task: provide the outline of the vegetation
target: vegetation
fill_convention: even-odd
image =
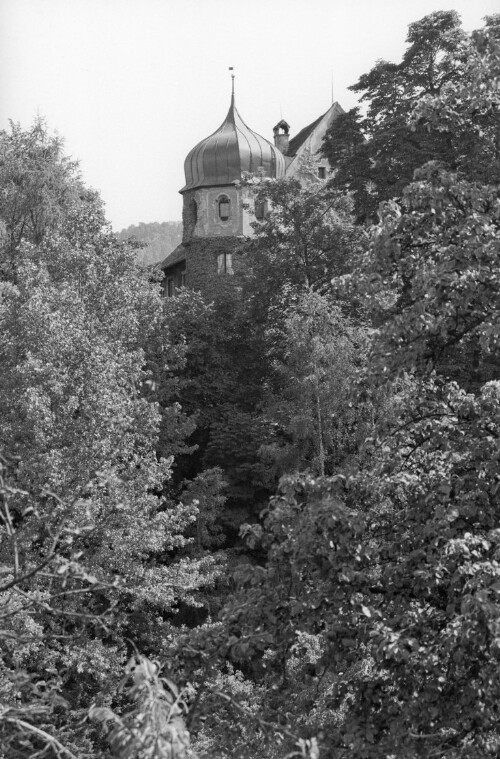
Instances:
[[[0,415],[0,536],[1,756],[151,759],[285,759],[292,757],[355,759],[480,759],[499,756],[500,650],[500,352],[500,18],[488,17],[484,29],[467,37],[454,12],[439,12],[410,25],[407,50],[400,64],[379,63],[354,86],[368,106],[366,118],[352,111],[334,124],[323,149],[338,170],[331,182],[260,181],[255,190],[271,211],[242,252],[244,266],[210,303],[187,288],[173,299],[161,299],[158,285],[137,265],[135,245],[115,239],[103,217],[101,205],[42,123],[0,133]]]
[[[325,140],[322,153],[338,168],[333,183],[336,188],[353,190],[359,220],[376,220],[379,202],[401,196],[404,187],[412,181],[414,171],[433,159],[442,162],[452,169],[483,181],[487,170],[489,181],[496,181],[498,174],[498,159],[494,147],[489,157],[476,155],[476,138],[484,125],[489,131],[495,131],[496,112],[474,112],[473,100],[475,68],[481,69],[484,50],[477,34],[470,37],[462,31],[458,14],[454,11],[442,11],[433,13],[410,25],[407,39],[408,47],[399,65],[382,59],[350,89],[360,94],[360,101],[366,105],[366,116],[362,115],[358,106],[335,120]],[[426,109],[428,103],[439,101],[440,94],[450,105],[453,91],[458,97],[464,86],[469,86],[469,111],[457,100],[461,117],[460,129],[454,131],[444,115],[435,110],[432,119]],[[487,16],[485,27],[490,39],[499,39],[500,15]],[[488,169],[488,158],[493,159]],[[468,122],[469,113],[474,119]],[[437,123],[442,118],[441,126]]]

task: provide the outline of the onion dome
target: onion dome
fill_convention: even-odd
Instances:
[[[271,143],[253,131],[244,123],[235,106],[233,93],[228,113],[222,125],[211,135],[200,142],[189,153],[184,164],[186,184],[180,192],[202,187],[208,187],[232,184],[237,180],[241,180],[243,172],[262,172],[265,177],[277,178],[285,175],[285,159],[282,153]]]

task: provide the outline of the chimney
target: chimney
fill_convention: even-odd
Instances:
[[[285,155],[287,154],[289,145],[289,133],[290,127],[286,121],[282,119],[273,129],[274,141],[275,146]]]

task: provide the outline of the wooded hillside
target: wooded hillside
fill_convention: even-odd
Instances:
[[[150,265],[161,261],[181,243],[182,239],[182,222],[178,221],[165,222],[141,223],[136,225],[132,225],[116,234],[117,239],[124,242],[132,238],[132,239],[144,244],[144,246],[139,248],[136,254],[138,262],[144,266]]]

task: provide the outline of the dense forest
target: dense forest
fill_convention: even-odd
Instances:
[[[380,61],[351,88],[364,106],[340,116],[326,136],[322,150],[336,169],[331,181],[254,180],[255,193],[271,209],[252,237],[234,252],[242,261],[211,301],[184,287],[175,298],[164,298],[152,272],[137,264],[137,246],[111,233],[98,194],[85,187],[76,164],[65,157],[62,143],[38,120],[27,130],[16,124],[0,134],[0,757],[7,759],[292,759],[484,759],[500,752],[500,13],[469,36],[454,11],[436,12],[410,25],[401,62]]]
[[[178,221],[165,222],[141,223],[132,225],[118,232],[116,236],[119,241],[127,241],[132,244],[143,243],[137,249],[137,261],[142,265],[150,265],[160,262],[168,256],[182,241],[182,222]]]

